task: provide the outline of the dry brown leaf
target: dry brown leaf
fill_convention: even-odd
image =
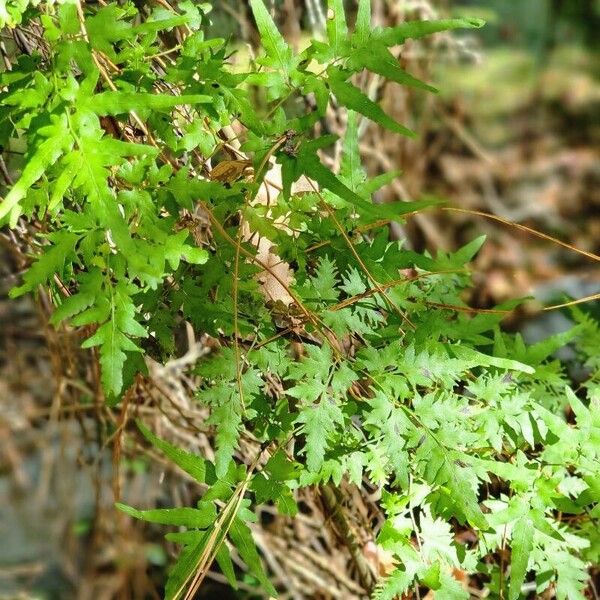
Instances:
[[[249,173],[252,167],[251,160],[225,160],[220,162],[212,169],[209,175],[210,180],[225,183],[233,183]]]

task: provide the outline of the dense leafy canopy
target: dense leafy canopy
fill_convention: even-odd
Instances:
[[[167,536],[184,547],[167,584],[167,599],[181,598],[214,559],[234,587],[237,580],[228,550],[233,544],[260,587],[275,595],[245,522],[253,520],[252,503],[273,502],[283,514],[295,515],[294,489],[305,486],[368,480],[383,489],[382,504],[387,516],[377,543],[394,556],[397,568],[372,591],[379,600],[397,598],[417,582],[436,591],[436,598],[469,598],[452,573],[457,569],[486,576],[492,596],[518,600],[525,580],[538,592],[554,585],[558,599],[582,599],[589,565],[600,560],[600,411],[599,329],[581,311],[574,314],[580,324],[573,332],[530,347],[500,329],[501,314],[469,314],[460,296],[471,280],[467,266],[483,242],[483,237],[452,254],[420,255],[390,241],[386,229],[372,226],[437,204],[430,199],[382,206],[372,203],[372,193],[397,173],[369,180],[359,164],[358,121],[364,117],[403,136],[415,134],[388,115],[360,86],[356,75],[366,69],[397,84],[435,91],[400,68],[389,48],[435,32],[483,23],[466,19],[408,23],[384,30],[370,26],[370,0],[360,0],[355,26],[349,26],[342,0],[330,0],[326,39],[313,41],[298,55],[283,39],[262,0],[249,0],[263,47],[245,73],[231,67],[227,40],[205,38],[210,5],[183,1],[171,12],[161,2],[142,15],[133,3],[9,2],[0,8],[2,26],[38,18],[49,55],[23,56],[0,76],[3,139],[23,137],[28,145],[20,176],[0,202],[0,218],[13,227],[21,218],[38,227],[34,261],[13,296],[48,286],[57,306],[53,319],[92,331],[83,347],[97,347],[106,401],[116,404],[145,366],[144,355],[161,360],[174,354],[174,329],[184,320],[220,341],[220,349],[197,363],[196,372],[202,382],[197,401],[209,406],[217,437],[215,462],[177,449],[140,425],[146,439],[208,490],[196,507],[143,510],[120,506],[131,517],[187,528]],[[274,252],[295,271],[285,290],[294,303],[268,302],[259,278],[265,269],[243,227],[269,240]],[[552,352],[574,339],[589,379],[576,391]],[[328,135],[314,140],[314,128],[330,106],[341,107],[348,120],[344,141]],[[234,458],[241,434],[252,434],[268,458],[264,467],[246,467]],[[268,206],[254,201],[260,186],[280,166],[282,191]],[[344,151],[339,172],[331,171],[323,159],[340,142]],[[242,133],[240,150],[220,133],[235,121]],[[493,554],[512,547],[508,579]],[[476,543],[459,543],[453,534],[466,527],[475,532]],[[177,29],[178,49],[161,59],[165,41]],[[304,175],[313,182],[311,191],[294,192],[294,184]],[[302,342],[299,356],[290,350],[290,342]]]

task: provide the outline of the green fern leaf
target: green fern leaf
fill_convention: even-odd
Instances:
[[[352,84],[344,80],[346,75],[337,69],[331,68],[328,71],[330,76],[328,81],[331,89],[341,104],[365,116],[371,120],[392,131],[411,138],[415,138],[416,134],[405,126],[399,124],[382,110],[380,106],[369,98],[358,88]]]
[[[250,0],[250,4],[261,38],[266,54],[266,58],[262,59],[263,64],[269,65],[287,75],[294,66],[297,61],[293,56],[292,51],[279,32],[264,4],[263,0]]]
[[[486,23],[482,19],[474,18],[460,18],[456,19],[449,19],[426,21],[409,21],[395,27],[383,29],[375,34],[375,38],[383,43],[387,46],[393,46],[402,44],[408,39],[418,39],[434,33],[460,28],[481,28]]]

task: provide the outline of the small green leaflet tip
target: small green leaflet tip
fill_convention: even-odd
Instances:
[[[481,28],[485,26],[486,22],[484,19],[473,17],[472,17],[464,19],[471,25],[472,28]]]

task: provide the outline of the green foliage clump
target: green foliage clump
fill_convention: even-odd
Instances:
[[[106,400],[116,404],[145,367],[144,355],[160,360],[174,354],[174,331],[183,320],[220,341],[220,349],[198,363],[199,401],[209,407],[216,434],[215,462],[175,448],[140,425],[144,437],[208,490],[195,507],[143,511],[120,505],[131,517],[187,528],[166,536],[184,548],[168,579],[166,598],[189,597],[214,559],[235,588],[237,576],[228,550],[233,545],[264,592],[275,595],[247,527],[256,504],[273,503],[283,515],[296,515],[295,489],[345,481],[360,486],[365,478],[382,490],[381,505],[387,517],[376,542],[396,559],[396,569],[373,589],[374,598],[392,600],[416,584],[435,590],[436,598],[469,598],[452,573],[459,569],[488,583],[490,598],[518,599],[527,580],[538,593],[553,585],[558,599],[584,599],[588,566],[599,560],[600,368],[596,354],[599,327],[577,311],[578,326],[571,332],[532,346],[500,330],[501,313],[470,314],[461,297],[471,280],[466,266],[485,240],[479,238],[453,254],[417,254],[392,241],[379,225],[435,205],[432,199],[379,205],[372,202],[374,192],[398,174],[368,178],[360,165],[358,122],[363,117],[401,135],[414,136],[362,90],[353,76],[367,70],[400,85],[436,91],[401,68],[389,48],[438,31],[483,25],[472,19],[406,23],[392,28],[372,28],[369,0],[360,0],[355,26],[349,30],[342,0],[330,0],[327,36],[297,53],[283,40],[262,0],[249,0],[264,48],[245,73],[232,69],[227,40],[204,37],[210,6],[183,0],[173,12],[160,5],[141,14],[132,1],[86,7],[78,2],[19,4],[0,17],[11,26],[22,18],[39,20],[47,55],[21,56],[1,78],[2,145],[21,137],[28,145],[20,176],[0,204],[0,217],[13,226],[22,218],[38,228],[34,261],[13,296],[49,287],[57,306],[52,320],[92,330],[83,347],[97,347]],[[293,280],[279,281],[291,303],[267,300],[259,278],[270,274],[245,228],[267,239],[278,257],[293,268]],[[342,107],[348,117],[340,170],[336,174],[321,161],[337,140],[333,135],[313,136],[329,106]],[[575,391],[552,352],[576,338],[590,374],[586,385]],[[261,452],[248,468],[234,459],[241,435],[250,435],[261,444]],[[263,183],[280,166],[282,192],[267,205],[254,201]],[[242,133],[239,150],[221,134],[236,120]],[[302,176],[313,182],[311,191],[294,192],[294,185]],[[458,543],[455,533],[471,529],[476,542]],[[291,352],[290,342],[302,343],[300,356]],[[511,548],[510,565],[497,558]]]

